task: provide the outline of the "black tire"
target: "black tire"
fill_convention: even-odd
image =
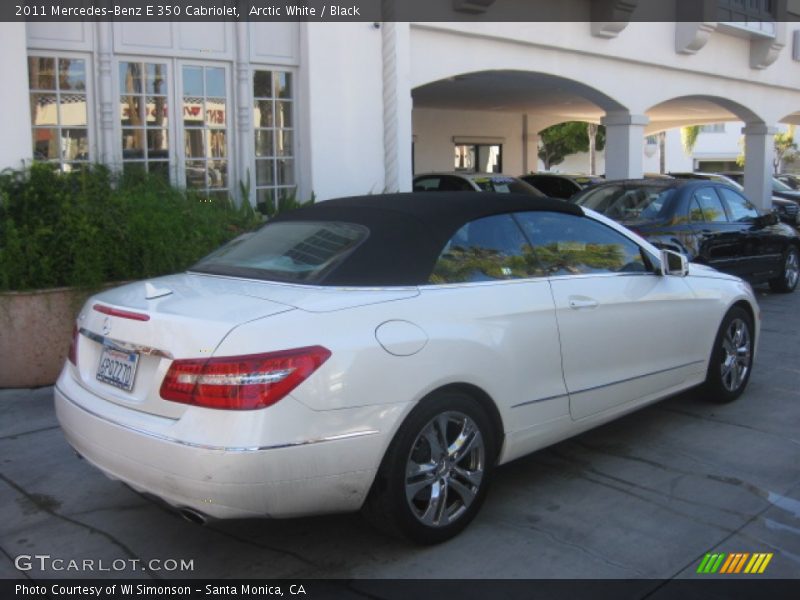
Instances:
[[[483,503],[496,460],[496,438],[489,418],[478,402],[468,395],[457,391],[444,391],[435,393],[415,407],[401,426],[386,453],[362,512],[371,523],[386,532],[408,538],[414,542],[427,545],[441,543],[457,535],[472,521]],[[431,443],[430,439],[439,440],[443,422],[450,451],[459,437],[464,436],[464,444],[453,452],[435,450],[444,444]],[[407,476],[407,469],[414,464],[421,468],[415,477]],[[444,494],[444,504],[435,499]]]
[[[713,402],[724,403],[733,401],[742,394],[748,383],[752,369],[754,342],[754,332],[753,321],[749,313],[741,307],[735,306],[728,312],[723,320],[715,340],[708,369],[706,381],[703,387],[706,397]]]
[[[800,259],[797,247],[790,245],[784,253],[781,275],[769,281],[770,288],[775,292],[784,293],[789,293],[794,291],[800,278]]]

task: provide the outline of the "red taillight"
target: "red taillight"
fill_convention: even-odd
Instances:
[[[79,331],[76,323],[73,327],[72,336],[68,352],[68,359],[72,364],[77,366],[77,350]]]
[[[170,367],[160,388],[160,394],[163,399],[202,407],[235,410],[251,410],[271,406],[283,398],[321,366],[331,355],[330,351],[320,345],[277,352],[253,355],[199,359],[175,360]]]
[[[99,304],[96,304],[92,306],[94,310],[101,313],[122,318],[140,321],[149,321],[150,316],[146,314],[133,312],[114,308]]]

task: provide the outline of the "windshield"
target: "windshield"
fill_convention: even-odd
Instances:
[[[596,211],[610,218],[618,221],[647,220],[657,219],[661,216],[669,200],[675,193],[674,188],[666,188],[662,186],[653,186],[643,185],[635,187],[620,185],[608,185],[591,190],[576,200],[577,204]]]
[[[783,182],[776,178],[773,178],[773,191],[788,192],[792,192],[796,191],[789,186]]]
[[[489,177],[476,177],[471,180],[483,191],[503,193],[521,193],[542,196],[544,195],[532,186],[524,182],[513,177],[493,176]]]
[[[297,222],[269,223],[253,234],[240,237],[204,258],[189,270],[196,272],[289,282],[316,282],[368,236],[368,230],[365,226],[339,222]]]

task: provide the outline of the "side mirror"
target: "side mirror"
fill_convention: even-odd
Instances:
[[[772,226],[778,224],[780,220],[779,215],[777,209],[773,209],[773,210],[767,213],[760,215],[757,218],[755,222],[756,226],[761,227],[765,227]]]
[[[670,275],[684,277],[688,275],[688,260],[684,255],[670,250],[662,250],[660,255],[661,261],[661,274],[665,276]]]

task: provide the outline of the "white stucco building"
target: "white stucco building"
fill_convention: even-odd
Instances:
[[[60,162],[68,169],[75,161],[101,161],[119,169],[146,169],[163,173],[177,183],[240,198],[242,185],[249,181],[249,202],[266,201],[297,188],[298,196],[324,199],[341,195],[410,189],[413,171],[454,170],[458,156],[463,163],[493,161],[509,175],[537,169],[538,131],[568,119],[606,124],[608,141],[602,170],[610,178],[639,176],[652,167],[645,152],[645,136],[688,124],[742,122],[747,155],[746,190],[757,203],[767,203],[773,134],[779,124],[800,123],[800,23],[800,0],[748,3],[762,6],[733,24],[713,20],[737,2],[665,0],[658,9],[677,20],[658,22],[629,21],[636,1],[566,0],[558,4],[565,15],[586,17],[574,22],[502,22],[503,9],[511,0],[442,3],[457,19],[463,10],[484,11],[498,22],[361,23],[151,22],[0,23],[0,94],[1,166],[16,166],[34,156]],[[688,14],[695,22],[675,22]]]

